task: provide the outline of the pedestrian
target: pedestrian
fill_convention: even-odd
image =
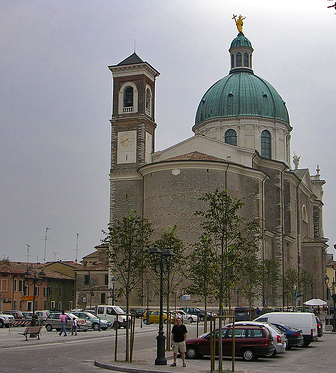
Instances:
[[[62,314],[60,315],[61,325],[61,330],[59,334],[61,337],[62,333],[63,332],[64,332],[64,336],[67,336],[66,329],[67,316],[65,315],[64,310],[62,310]]]
[[[72,322],[71,335],[76,335],[77,337],[77,328],[78,326],[76,317],[73,317]]]
[[[171,334],[171,338],[173,350],[174,362],[170,365],[172,366],[176,366],[176,362],[178,351],[180,351],[183,363],[182,367],[186,367],[185,359],[186,345],[187,334],[187,330],[186,326],[182,323],[181,316],[177,314],[176,319],[176,324],[173,326]]]

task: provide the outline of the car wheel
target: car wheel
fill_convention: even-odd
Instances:
[[[252,361],[256,359],[256,357],[255,353],[253,349],[246,349],[243,351],[242,358],[246,361]]]
[[[300,341],[297,345],[297,347],[304,347],[304,340]]]
[[[52,325],[48,324],[45,326],[45,327],[48,332],[52,331],[53,327],[52,329]]]
[[[98,331],[99,329],[99,324],[98,323],[94,323],[92,326],[93,330]]]
[[[204,317],[202,316],[198,319],[200,319],[200,321],[204,321]]]
[[[274,350],[274,351],[267,354],[266,353],[266,357],[270,358],[271,356],[271,358],[275,357],[277,353],[276,354],[276,350]]]
[[[167,319],[165,319],[164,322],[164,324],[167,324]]]
[[[0,320],[0,328],[3,328],[4,326],[4,324],[3,320]]]
[[[187,347],[186,353],[186,357],[189,359],[195,359],[200,356],[199,355],[197,348],[193,346],[188,346],[190,347]]]
[[[192,323],[193,322],[193,318],[191,317],[189,317],[188,320],[189,323]]]

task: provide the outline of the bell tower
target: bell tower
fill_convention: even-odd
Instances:
[[[119,218],[127,214],[131,208],[140,213],[142,206],[140,190],[142,181],[141,177],[137,171],[139,167],[151,162],[151,155],[154,150],[154,138],[156,125],[155,120],[155,78],[161,74],[148,63],[144,62],[135,52],[117,65],[108,66],[113,76],[113,91],[111,129],[111,158],[110,181],[111,204],[110,221],[114,218]]]

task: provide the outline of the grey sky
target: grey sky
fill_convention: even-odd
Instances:
[[[310,168],[311,174],[315,174],[316,164],[321,167],[321,178],[326,180],[324,199],[324,233],[332,247],[336,240],[334,221],[336,180],[334,169],[336,129],[334,120],[336,80],[334,70],[336,58],[335,37],[336,18],[332,9],[327,9],[328,1],[210,0],[206,2],[195,0],[104,0],[38,1],[26,0],[2,1],[0,17],[0,130],[0,256],[23,261],[27,259],[26,243],[30,245],[30,260],[43,260],[45,231],[48,226],[47,260],[60,259],[74,260],[76,253],[76,236],[78,232],[78,259],[92,251],[102,238],[101,229],[107,229],[109,205],[110,128],[112,76],[107,66],[118,63],[133,53],[134,47],[138,55],[160,71],[156,88],[156,150],[163,149],[191,136],[195,113],[201,97],[213,83],[229,73],[229,45],[237,33],[232,14],[242,14],[245,18],[243,31],[254,47],[253,62],[254,72],[272,84],[287,103],[292,127],[291,152],[301,156],[300,168]]]

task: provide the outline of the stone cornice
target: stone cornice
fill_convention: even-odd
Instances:
[[[160,75],[160,73],[150,65],[146,62],[144,62],[139,64],[125,65],[116,65],[110,66],[108,67],[112,73],[114,78],[144,74],[153,81],[154,81],[156,77]]]

